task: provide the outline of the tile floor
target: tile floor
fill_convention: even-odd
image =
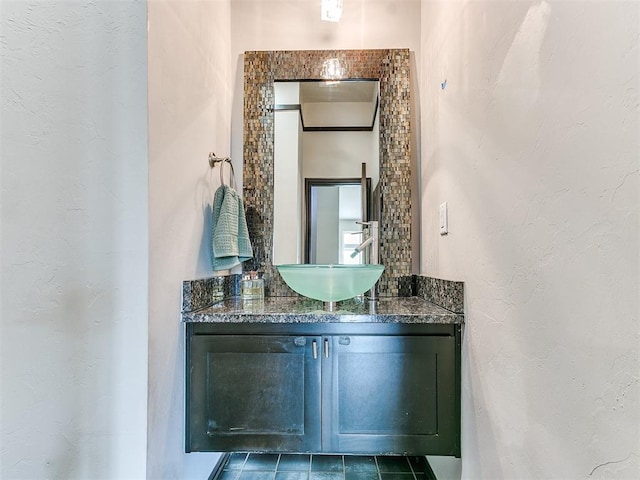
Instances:
[[[424,457],[384,456],[313,455],[305,454],[278,454],[234,453],[223,459],[225,465],[209,480],[435,480],[433,473]]]

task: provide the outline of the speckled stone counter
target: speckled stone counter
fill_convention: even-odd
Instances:
[[[267,297],[263,300],[242,300],[236,296],[218,302],[208,307],[193,311],[182,313],[182,322],[229,323],[340,323],[354,322],[367,323],[462,324],[465,317],[459,313],[454,313],[418,297],[381,297],[376,303],[355,299],[339,302],[336,312],[322,311],[322,302],[300,297]]]

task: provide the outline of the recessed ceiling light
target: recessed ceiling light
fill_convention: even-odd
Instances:
[[[339,22],[342,12],[343,4],[343,0],[322,0],[321,7],[321,19],[324,21]]]

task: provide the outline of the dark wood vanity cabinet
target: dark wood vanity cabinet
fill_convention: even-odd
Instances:
[[[186,451],[249,451],[437,455],[460,455],[460,325],[379,323],[239,324],[187,323]]]
[[[320,442],[320,427],[316,414],[320,404],[321,365],[312,358],[312,343],[318,345],[319,339],[305,336],[267,335],[194,335],[189,339],[187,405],[188,451],[312,451]]]
[[[323,368],[323,434],[323,450],[334,452],[367,453],[434,453],[451,454],[455,441],[455,378],[454,337],[426,335],[340,335],[329,338],[330,353]],[[443,450],[442,445],[450,445]]]

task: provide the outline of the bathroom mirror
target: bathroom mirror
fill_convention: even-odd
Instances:
[[[282,81],[314,80],[319,81],[341,81],[361,79],[377,81],[379,90],[378,185],[372,189],[372,196],[379,205],[380,217],[380,259],[386,269],[378,284],[380,296],[407,295],[411,287],[411,146],[410,55],[407,49],[386,49],[382,50],[270,51],[244,52],[244,67],[243,194],[250,236],[254,250],[254,258],[243,265],[245,270],[256,269],[264,273],[268,295],[292,295],[273,265],[274,211],[277,207],[274,200],[275,164],[274,157],[276,104],[274,83]],[[296,201],[296,215],[302,215],[304,204]]]
[[[376,187],[379,179],[379,127],[378,114],[379,94],[378,81],[357,79],[338,81],[301,80],[297,81],[275,81],[274,158],[273,261],[275,265],[302,263],[339,264],[360,262],[362,256],[352,259],[345,251],[346,245],[351,245],[362,227],[355,222],[369,221],[371,181]],[[362,177],[370,179],[362,190]]]

